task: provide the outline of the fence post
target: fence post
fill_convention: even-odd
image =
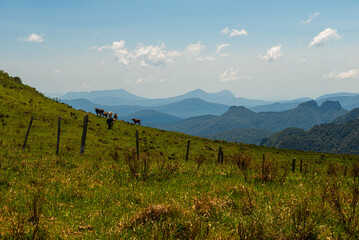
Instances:
[[[221,145],[219,148],[218,154],[217,163],[221,163],[222,149]]]
[[[262,176],[264,176],[264,172],[265,158],[265,154],[263,154],[262,163]]]
[[[300,161],[300,173],[302,173],[303,160],[301,158]]]
[[[28,137],[32,124],[34,118],[33,117],[32,115],[29,125],[25,138],[22,148],[24,151],[27,141]]]
[[[223,150],[221,148],[221,164],[223,164],[224,160],[223,154]]]
[[[292,170],[294,174],[295,170],[296,159],[293,159],[292,162]]]
[[[139,162],[139,143],[138,130],[136,130],[136,147],[137,159]]]
[[[187,143],[186,157],[186,162],[188,160],[189,152],[190,144],[190,140],[188,140]]]
[[[58,120],[58,125],[57,138],[56,153],[57,156],[59,152],[60,135],[60,128],[61,122],[61,118],[59,115]]]
[[[81,145],[80,151],[80,155],[83,155],[84,153],[85,147],[86,137],[87,131],[88,119],[89,115],[85,115],[84,118],[84,123],[82,136]]]

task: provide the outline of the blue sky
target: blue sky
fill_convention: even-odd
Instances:
[[[209,92],[214,92],[226,89],[241,97],[267,99],[291,99],[299,97],[316,97],[323,94],[335,92],[359,92],[359,1],[352,1],[213,1],[150,1],[34,1],[0,0],[0,68],[11,74],[20,76],[24,82],[44,92],[86,91],[123,88],[133,93],[146,97],[157,98],[177,95],[199,88]]]

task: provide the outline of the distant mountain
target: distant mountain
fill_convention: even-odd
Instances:
[[[164,105],[180,101],[191,98],[198,98],[208,102],[221,104],[226,105],[238,105],[251,106],[262,105],[267,104],[272,102],[260,100],[255,100],[235,97],[234,94],[227,90],[225,90],[213,93],[209,93],[199,89],[189,92],[185,94],[169,98],[151,99],[140,97],[131,93],[130,93],[123,89],[116,90],[106,90],[102,91],[82,92],[70,92],[60,97],[60,99],[64,100],[81,99],[86,99],[94,103],[104,105],[128,105],[151,106],[157,106]]]
[[[311,151],[336,153],[359,154],[359,118],[345,123],[337,124],[333,123],[317,125],[307,131],[296,128],[289,128],[275,134],[268,138],[262,140],[261,145],[282,148]]]
[[[317,98],[316,97],[316,101],[323,100],[331,98],[342,97],[349,97],[359,95],[359,93],[352,93],[342,92],[338,92],[340,93],[336,93],[326,94],[321,96]]]
[[[355,108],[357,109],[354,109],[350,111],[344,115],[337,118],[332,121],[332,123],[341,124],[339,123],[344,123],[357,119],[359,119],[359,108]]]
[[[131,122],[132,117],[133,118],[140,119],[141,121],[141,125],[147,126],[151,126],[151,123],[166,123],[177,122],[183,120],[183,119],[156,111],[152,110],[141,110],[143,111],[136,112],[129,115],[121,116],[119,116],[119,120],[123,120],[129,122]]]
[[[359,95],[353,95],[348,93],[347,96],[334,96],[330,97],[322,98],[318,100],[318,103],[321,103],[325,101],[339,101],[343,107],[344,108],[348,110],[351,110],[359,107]]]
[[[180,122],[164,126],[157,126],[157,127],[175,131],[183,132],[191,135],[202,136],[210,135],[238,128],[252,128],[263,129],[272,132],[277,132],[289,127],[296,127],[304,129],[308,129],[317,124],[329,122],[338,117],[345,114],[347,111],[340,106],[339,102],[325,102],[319,107],[317,103],[313,100],[301,104],[297,107],[289,111],[281,112],[266,112],[256,113],[242,106],[236,107],[230,107],[229,111],[219,116],[208,116],[201,118],[196,118],[186,119]]]
[[[227,111],[228,111],[229,107],[228,105],[214,103],[208,102],[198,98],[189,98],[180,101],[165,105],[163,105],[153,108],[154,110],[173,115],[178,117],[185,118],[204,115],[209,114],[214,115],[218,115],[222,114]]]
[[[300,99],[296,99],[288,101],[282,101],[270,104],[248,107],[251,111],[256,112],[280,112],[290,110],[296,107],[301,103],[312,100],[309,98],[298,98]]]
[[[84,99],[63,100],[63,102],[77,109],[81,109],[90,112],[94,113],[94,107],[100,108],[106,111],[112,111],[117,113],[121,115],[125,115],[144,110],[153,110],[167,114],[175,116],[179,118],[186,118],[203,115],[210,114],[214,115],[218,115],[222,114],[228,110],[229,106],[221,104],[212,103],[196,98],[191,98],[189,99],[185,99],[174,103],[152,107],[140,106],[135,105],[135,106],[126,105],[116,106],[110,106],[106,105],[96,104],[88,100]]]
[[[270,132],[266,130],[258,129],[246,129],[236,128],[238,129],[234,129],[222,132],[209,135],[207,135],[203,136],[210,139],[225,140],[231,142],[252,144],[256,144],[259,145],[262,139],[267,138],[273,134],[273,133]]]
[[[73,99],[77,99],[82,98],[90,100],[94,100],[98,99],[111,97],[124,99],[135,100],[144,100],[145,98],[140,97],[131,93],[130,93],[124,89],[116,89],[114,90],[104,90],[100,91],[82,92],[69,92],[60,97],[62,98],[60,99],[67,99],[65,100]]]

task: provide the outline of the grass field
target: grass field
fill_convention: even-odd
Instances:
[[[66,105],[44,97],[34,89],[20,83],[20,79],[9,77],[4,71],[0,73],[0,238],[39,239],[107,239],[111,238],[132,239],[353,239],[359,238],[359,157],[355,155],[341,155],[285,150],[216,141],[119,122],[115,122],[113,130],[108,130],[104,118],[90,114],[84,155],[79,154],[85,112],[75,110]],[[55,155],[58,116],[62,117],[59,155]],[[31,115],[34,119],[25,150],[21,150]],[[136,158],[136,129],[139,133],[140,159]],[[221,145],[224,155],[222,164],[217,162],[218,150]],[[191,142],[188,161],[184,160],[188,138]],[[292,158],[297,159],[295,172],[291,171]],[[302,173],[298,165],[303,160]]]

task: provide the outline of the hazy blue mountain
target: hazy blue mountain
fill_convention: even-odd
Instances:
[[[323,99],[327,99],[335,97],[347,97],[359,95],[359,93],[352,93],[342,92],[338,92],[340,93],[336,93],[326,94],[321,96],[317,98],[316,97],[316,101],[322,100]]]
[[[229,111],[219,116],[211,117],[196,118],[186,119],[180,122],[165,126],[162,127],[168,130],[178,131],[197,136],[205,136],[239,128],[244,128],[249,129],[253,128],[262,129],[272,132],[277,132],[289,127],[296,127],[304,129],[308,129],[317,124],[329,122],[338,117],[345,114],[347,111],[341,107],[339,102],[325,102],[320,106],[313,100],[298,105],[297,107],[291,110],[283,112],[266,112],[256,113],[242,106],[236,107],[230,107]],[[156,126],[160,128],[161,126]]]
[[[131,93],[130,93],[124,89],[116,89],[114,90],[104,90],[100,91],[82,92],[69,92],[60,97],[60,98],[64,100],[77,99],[81,98],[91,100],[95,102],[97,102],[93,100],[105,98],[110,98],[110,97],[123,99],[136,100],[144,100],[147,98],[140,97]],[[110,104],[104,104],[107,105],[112,105]]]
[[[209,114],[214,115],[218,115],[222,114],[227,111],[228,111],[229,107],[228,105],[214,103],[208,102],[198,98],[188,98],[190,99],[185,99],[178,102],[171,103],[166,105],[162,105],[154,108],[155,110],[183,118],[187,118],[197,116],[205,115]]]
[[[355,108],[344,115],[337,118],[332,121],[332,123],[337,123],[335,124],[344,123],[357,119],[359,119],[359,108]]]
[[[46,97],[53,98],[59,98],[64,95],[64,93],[58,92],[44,92],[44,94]]]
[[[121,115],[125,115],[144,110],[153,110],[175,116],[181,118],[186,118],[203,115],[210,114],[214,115],[218,115],[222,114],[228,110],[229,106],[225,105],[207,102],[203,100],[196,98],[190,98],[177,102],[169,104],[158,106],[153,107],[124,105],[118,106],[110,106],[106,105],[96,104],[86,99],[63,100],[63,102],[77,109],[82,109],[88,112],[94,113],[94,107],[100,108],[106,111],[112,111],[117,113]]]
[[[94,91],[90,92],[69,92],[59,98],[63,100],[80,99],[85,99],[89,100],[94,103],[104,105],[128,105],[151,106],[158,106],[172,103],[184,100],[190,98],[198,98],[208,102],[221,104],[226,105],[238,105],[251,106],[262,105],[267,104],[272,102],[260,100],[255,100],[235,97],[234,94],[227,90],[225,90],[213,93],[209,93],[199,89],[189,92],[185,94],[173,97],[156,99],[151,99],[140,97],[136,95],[132,94],[127,91],[123,89],[119,89],[115,90]]]
[[[320,103],[324,101],[330,100],[331,101],[339,101],[343,107],[344,108],[348,110],[353,110],[351,109],[358,108],[359,106],[359,95],[355,95],[351,96],[335,96],[331,97],[323,98],[317,101]]]
[[[359,118],[348,122],[337,124],[333,123],[317,125],[307,131],[296,128],[289,128],[279,132],[261,141],[261,145],[290,149],[311,151],[335,153],[359,154]]]

